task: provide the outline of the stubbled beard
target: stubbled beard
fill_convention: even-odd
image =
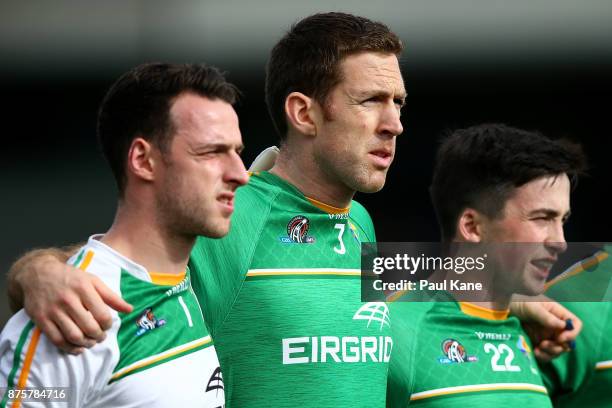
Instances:
[[[181,199],[177,199],[178,195],[176,187],[165,191],[158,201],[158,215],[160,218],[158,221],[174,234],[188,238],[194,238],[197,236],[203,236],[215,238],[221,237],[227,234],[227,229],[211,225],[210,218],[206,213],[206,208],[201,205],[204,203],[198,201],[194,196],[186,195]]]

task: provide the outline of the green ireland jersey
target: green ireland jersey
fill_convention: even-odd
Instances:
[[[612,335],[612,269],[611,246],[607,246],[602,250],[597,252],[592,256],[576,264],[553,280],[549,285],[546,294],[552,298],[567,298],[568,290],[582,299],[588,299],[589,294],[596,290],[606,289],[603,301],[597,302],[561,302],[583,321],[583,328],[576,341],[576,348],[542,367],[546,385],[549,389],[555,407],[566,408],[579,406],[593,408],[612,407],[612,401]]]
[[[190,263],[196,293],[202,302],[205,317],[210,326],[223,371],[228,407],[338,407],[343,406],[380,407],[385,405],[386,376],[392,345],[388,308],[385,303],[361,303],[360,298],[360,242],[375,241],[373,225],[365,209],[354,201],[349,209],[337,209],[307,198],[293,186],[271,173],[263,172],[252,175],[248,185],[238,189],[231,231],[227,237],[218,240],[198,238]]]
[[[99,236],[92,236],[88,242],[69,262],[86,272],[95,275],[135,307],[131,313],[121,314],[111,310],[113,322],[105,340],[77,356],[69,355],[60,351],[36,328],[23,309],[11,318],[0,336],[0,388],[8,387],[0,402],[0,407],[15,406],[85,407],[152,407],[156,408],[185,407],[222,407],[224,403],[223,383],[215,350],[196,298],[191,287],[189,270],[183,276],[151,273],[99,241]],[[41,389],[41,387],[65,387],[63,403],[59,397],[36,403],[25,400],[19,403],[13,397],[16,389]]]
[[[494,311],[464,302],[458,303],[445,294],[441,294],[436,301],[393,302],[389,306],[394,319],[393,329],[394,349],[390,364],[388,384],[387,407],[411,406],[428,408],[447,407],[459,407],[488,408],[492,406],[515,407],[552,407],[532,352],[530,342],[517,319],[507,316],[507,312]]]

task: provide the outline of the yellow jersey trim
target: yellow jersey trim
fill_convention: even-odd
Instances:
[[[135,370],[154,364],[159,361],[181,354],[211,342],[212,340],[210,336],[207,336],[200,339],[184,344],[161,353],[136,362],[118,371],[113,375],[111,377],[111,381],[118,379],[124,376]]]
[[[350,208],[350,206],[345,208],[340,208],[329,205],[317,200],[307,197],[305,198],[314,206],[330,214],[345,214],[349,212]]]
[[[508,318],[509,313],[509,309],[503,310],[496,310],[466,302],[459,302],[460,307],[463,313],[467,314],[467,315],[490,320],[504,320]]]
[[[410,400],[413,401],[436,397],[441,396],[457,394],[488,391],[517,391],[517,390],[538,392],[547,395],[547,389],[543,386],[526,383],[494,383],[492,384],[485,384],[461,386],[442,388],[415,393],[411,395]]]
[[[357,276],[361,275],[361,269],[349,269],[327,268],[294,269],[289,268],[287,269],[252,269],[247,272],[247,276],[267,276],[290,275],[326,275]]]
[[[151,282],[157,285],[161,285],[172,286],[176,285],[185,279],[186,271],[181,272],[183,273],[178,274],[174,274],[153,272],[148,272],[151,279]]]

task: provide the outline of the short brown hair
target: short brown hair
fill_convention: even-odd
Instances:
[[[385,25],[362,17],[338,12],[316,14],[305,18],[295,24],[273,48],[267,65],[266,80],[266,103],[274,125],[282,141],[285,137],[288,129],[284,109],[285,98],[292,92],[301,92],[324,104],[329,91],[341,81],[340,64],[345,57],[362,52],[378,52],[399,55],[403,49],[402,40]]]
[[[170,114],[170,109],[174,99],[183,92],[192,92],[198,95],[212,99],[220,99],[233,105],[238,97],[238,92],[235,86],[227,82],[223,75],[217,68],[203,64],[185,64],[147,63],[135,67],[122,75],[111,87],[102,101],[98,114],[97,133],[99,142],[116,180],[120,197],[123,195],[127,178],[125,172],[128,150],[134,138],[141,137],[152,142],[163,152],[169,147],[174,129]]]
[[[587,167],[587,160],[580,145],[564,140],[552,140],[538,132],[519,129],[502,124],[482,124],[464,129],[456,130],[442,142],[437,152],[432,183],[430,189],[432,201],[439,223],[444,241],[451,241],[455,235],[457,220],[465,208],[471,207],[493,219],[503,216],[503,210],[507,201],[512,195],[515,189],[540,177],[567,174],[574,186],[579,175],[585,174]]]

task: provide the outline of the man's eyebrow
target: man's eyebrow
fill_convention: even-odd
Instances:
[[[544,216],[548,218],[553,218],[561,215],[563,218],[567,218],[571,215],[571,211],[567,211],[566,213],[562,214],[558,211],[554,209],[546,208],[539,208],[529,212],[530,217],[531,216],[535,216],[539,215]]]
[[[243,151],[245,147],[243,143],[237,145],[232,143],[220,142],[211,142],[209,143],[200,143],[192,145],[191,148],[196,151],[209,150],[227,150],[234,149],[238,151]]]
[[[405,89],[398,93],[390,92],[389,90],[377,88],[371,88],[369,89],[361,89],[356,91],[355,94],[358,97],[376,97],[378,96],[383,97],[387,97],[394,96],[394,98],[402,99],[400,100],[404,101],[407,96]]]

